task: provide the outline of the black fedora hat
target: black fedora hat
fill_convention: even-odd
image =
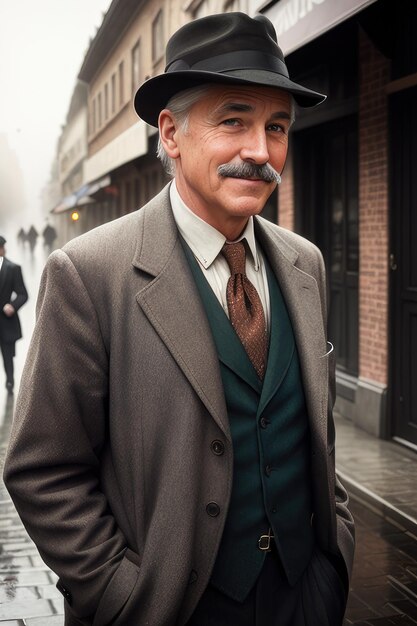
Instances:
[[[166,105],[171,97],[183,90],[204,84],[225,84],[274,87],[290,92],[299,106],[306,107],[314,106],[324,101],[327,97],[292,81],[289,77],[283,54],[278,45],[275,29],[269,19],[262,15],[252,18],[241,12],[232,12],[204,17],[185,24],[171,37],[167,44],[165,73],[149,79],[142,84],[135,95],[134,104],[138,116],[153,126],[157,126],[159,113]]]

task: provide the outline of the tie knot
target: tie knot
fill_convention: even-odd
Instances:
[[[222,253],[226,260],[228,264],[230,269],[231,275],[240,274],[245,275],[245,266],[246,254],[245,247],[242,241],[238,241],[240,242],[229,244],[225,244],[222,249]]]

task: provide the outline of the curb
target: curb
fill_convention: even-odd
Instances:
[[[388,521],[400,526],[417,537],[417,519],[402,511],[387,500],[383,498],[337,469],[336,473],[351,497],[357,500],[366,506],[370,507]]]

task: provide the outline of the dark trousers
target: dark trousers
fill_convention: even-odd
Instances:
[[[340,577],[330,560],[316,548],[308,567],[299,581],[292,588],[286,580],[277,554],[273,551],[267,555],[261,574],[255,586],[243,603],[236,602],[212,586],[208,586],[187,625],[189,626],[342,626],[346,603],[347,593]]]
[[[14,384],[14,375],[13,358],[15,354],[15,342],[2,342],[0,344],[3,360],[6,377],[8,383]]]

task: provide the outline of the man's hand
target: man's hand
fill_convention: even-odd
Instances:
[[[14,315],[15,314],[15,310],[12,304],[8,303],[9,304],[5,304],[3,308],[3,311],[7,317],[10,317]]]

